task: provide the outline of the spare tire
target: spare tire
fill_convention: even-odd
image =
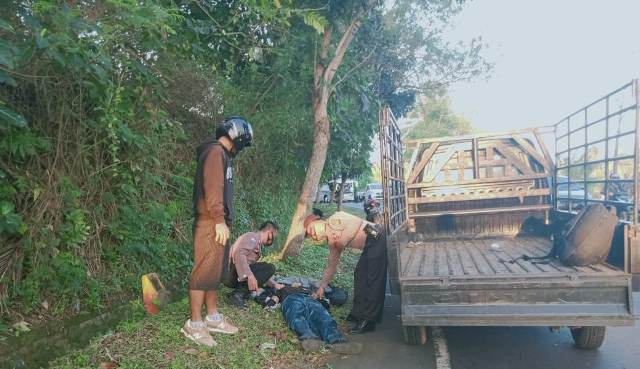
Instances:
[[[568,230],[564,233],[563,242],[564,244],[560,251],[559,258],[562,263],[569,266],[584,266],[603,262],[608,256],[611,246],[615,230],[618,220],[617,216],[608,210],[601,204],[588,204],[572,221]]]

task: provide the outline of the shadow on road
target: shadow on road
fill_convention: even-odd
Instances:
[[[383,324],[377,327],[376,331],[361,335],[348,336],[350,340],[363,343],[363,351],[360,355],[352,356],[336,356],[329,363],[330,367],[336,369],[354,369],[393,368],[397,369],[430,368],[435,368],[435,360],[432,345],[428,343],[422,346],[411,346],[404,344],[403,340],[400,320],[399,297],[388,295],[386,299]]]

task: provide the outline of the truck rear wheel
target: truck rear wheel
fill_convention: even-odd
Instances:
[[[571,328],[571,333],[577,347],[583,349],[596,349],[600,347],[604,341],[606,332],[606,327],[602,326],[597,326],[593,327],[589,327]]]
[[[403,326],[403,334],[405,343],[412,345],[421,345],[427,343],[427,331],[426,327],[422,326]]]

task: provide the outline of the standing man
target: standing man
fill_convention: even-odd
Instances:
[[[189,283],[190,317],[180,331],[188,338],[199,344],[211,347],[216,345],[209,332],[235,334],[239,330],[217,311],[217,290],[219,286],[223,267],[223,260],[229,251],[227,245],[234,214],[233,201],[233,185],[232,158],[245,147],[250,146],[253,140],[252,126],[241,117],[234,116],[225,119],[216,129],[215,138],[205,142],[198,147],[196,154],[197,166],[194,181],[193,200],[195,217],[194,226],[194,264]],[[206,316],[203,321],[201,313],[203,304],[206,304]]]
[[[272,288],[282,288],[283,286],[274,282],[272,278],[275,272],[275,266],[272,264],[258,261],[262,255],[262,246],[270,247],[278,233],[279,228],[273,221],[265,221],[259,228],[258,232],[249,232],[242,235],[235,242],[231,250],[231,255],[234,265],[231,269],[230,286],[236,288],[231,298],[232,303],[241,308],[246,308],[245,299],[248,295],[248,291],[256,291],[265,284]]]
[[[363,250],[354,272],[354,298],[352,310],[347,318],[351,323],[349,328],[351,333],[362,333],[375,330],[375,323],[381,321],[384,304],[387,272],[386,238],[380,225],[369,222],[342,211],[337,212],[325,220],[321,212],[314,209],[314,214],[307,216],[303,223],[307,236],[318,242],[327,241],[329,248],[329,255],[322,279],[313,297],[319,298],[323,297],[325,289],[332,279],[336,271],[342,251],[347,247]]]

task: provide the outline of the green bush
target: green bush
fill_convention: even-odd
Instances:
[[[282,74],[292,81],[272,85],[256,104],[256,87],[272,81],[272,66],[246,58],[259,40],[250,22],[280,22],[271,5],[247,7],[242,4],[212,4],[206,13],[195,4],[117,1],[71,3],[55,0],[39,0],[31,2],[12,2],[0,17],[0,277],[0,316],[10,321],[13,312],[31,312],[41,308],[44,301],[57,312],[98,308],[116,297],[139,292],[140,274],[157,272],[166,283],[185,287],[191,267],[192,208],[191,197],[195,147],[210,136],[221,117],[228,112],[249,116],[257,137],[256,144],[236,159],[236,219],[233,236],[256,228],[263,220],[274,219],[286,234],[296,189],[303,177],[309,131],[308,95],[303,88],[311,78],[304,64],[294,68],[280,62]],[[211,13],[226,25],[223,34],[211,29]],[[278,54],[264,51],[264,58],[288,60]],[[284,182],[277,178],[284,172],[291,176]],[[270,43],[279,36],[272,32]],[[277,109],[260,109],[279,104]]]

